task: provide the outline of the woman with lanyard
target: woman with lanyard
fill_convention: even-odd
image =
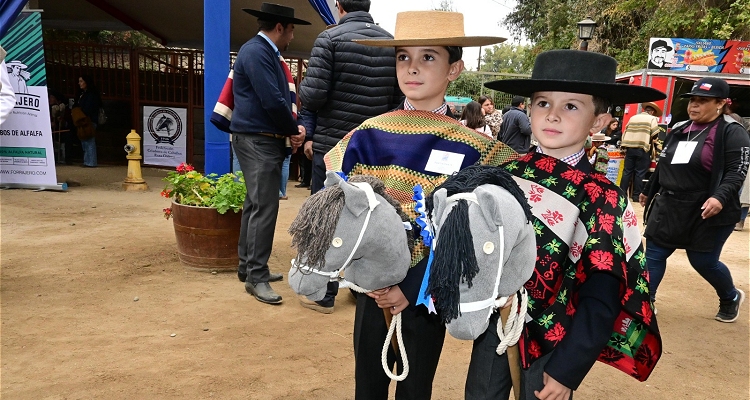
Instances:
[[[667,258],[677,249],[685,249],[691,266],[716,290],[720,303],[715,319],[722,322],[734,322],[738,318],[740,306],[744,299],[744,292],[735,287],[729,269],[719,259],[723,246],[741,215],[738,193],[747,172],[750,149],[750,137],[740,124],[723,114],[723,110],[730,91],[728,84],[722,79],[708,77],[694,84],[691,91],[681,96],[690,98],[687,109],[690,120],[676,124],[665,141],[658,165],[639,199],[645,210],[646,259],[649,271],[651,298],[655,301],[656,291],[665,273]]]

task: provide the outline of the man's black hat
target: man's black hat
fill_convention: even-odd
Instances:
[[[705,97],[713,97],[723,99],[728,98],[730,93],[730,87],[725,81],[719,78],[709,77],[705,77],[696,82],[692,87],[690,92],[680,95],[681,98],[696,96]]]
[[[503,92],[530,97],[533,93],[543,91],[551,91],[587,94],[607,99],[615,104],[627,104],[666,99],[666,93],[651,88],[626,84],[615,83],[617,63],[615,59],[599,53],[575,50],[552,50],[538,54],[533,69],[531,79],[512,79],[492,81],[485,83],[485,87]]]
[[[260,10],[258,10],[243,8],[244,11],[256,17],[260,20],[283,23],[291,23],[301,25],[311,25],[310,22],[300,19],[294,17],[294,8],[288,7],[282,5],[263,2]]]
[[[672,51],[673,49],[672,47],[668,45],[666,41],[659,39],[661,40],[656,40],[651,46],[651,50],[661,47],[665,47],[667,51]]]

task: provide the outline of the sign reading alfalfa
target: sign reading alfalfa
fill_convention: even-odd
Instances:
[[[151,165],[171,166],[176,167],[187,160],[186,133],[187,110],[183,108],[156,107],[146,106],[143,113],[144,117],[143,123],[144,131],[143,140],[144,164]]]
[[[649,59],[647,68],[654,69],[692,71],[750,75],[750,41],[672,38],[651,38],[649,45]]]

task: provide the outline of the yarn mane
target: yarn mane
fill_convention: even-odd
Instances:
[[[303,203],[297,216],[290,226],[288,232],[292,237],[291,245],[297,249],[296,260],[302,260],[304,255],[306,265],[312,268],[321,269],[325,266],[325,255],[332,242],[341,212],[345,204],[345,196],[343,190],[338,186],[332,186],[324,189],[311,196]],[[384,184],[380,179],[367,175],[356,175],[349,178],[349,182],[364,182],[369,184],[375,193],[381,196],[395,209],[402,221],[409,222],[409,218],[402,210],[399,202],[386,193]],[[409,250],[413,251],[414,241],[410,232],[405,230]]]
[[[463,199],[458,201],[446,218],[440,230],[439,240],[435,247],[428,284],[427,291],[434,299],[434,303],[443,323],[447,323],[460,316],[459,305],[460,301],[459,284],[464,281],[472,288],[472,279],[479,273],[469,218],[469,203]],[[501,187],[508,191],[521,205],[524,211],[527,221],[531,221],[532,213],[523,192],[513,179],[511,175],[501,167],[478,165],[466,168],[454,174],[432,192],[426,199],[427,214],[433,219],[434,202],[433,195],[438,189],[446,189],[448,197],[455,194],[472,192],[479,186],[489,184]],[[445,242],[449,245],[439,245]]]

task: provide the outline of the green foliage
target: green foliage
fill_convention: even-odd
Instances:
[[[543,50],[562,48],[578,48],[577,22],[587,16],[598,22],[594,37],[589,44],[589,50],[604,53],[617,59],[619,63],[618,70],[622,72],[646,67],[647,62],[649,37],[674,37],[734,40],[750,40],[750,0],[602,0],[594,2],[587,0],[518,0],[515,8],[503,22],[515,35],[524,36],[534,44],[528,55],[529,60]]]
[[[194,170],[192,166],[182,163],[173,171],[169,172],[163,180],[167,182],[164,189],[161,193],[162,197],[170,198],[178,204],[216,208],[219,213],[223,214],[228,211],[241,212],[246,194],[244,179],[241,172],[237,174],[228,173],[219,177],[217,174],[210,174],[206,176]],[[171,214],[171,209],[164,209],[165,217],[169,218]]]
[[[82,31],[51,29],[43,29],[43,37],[45,41],[59,41],[79,43],[89,43],[98,44],[127,46],[135,48],[162,47],[159,43],[148,36],[138,31]]]
[[[506,73],[530,74],[533,66],[530,55],[531,47],[526,45],[500,44],[484,49],[484,54],[482,57],[482,63],[480,71]]]

